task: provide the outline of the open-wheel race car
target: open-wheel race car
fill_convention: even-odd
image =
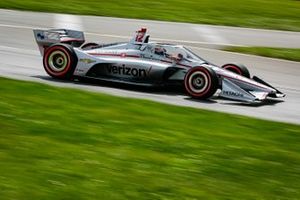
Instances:
[[[146,34],[147,29],[143,28],[138,30],[132,39],[128,42],[104,44],[96,43],[85,43],[83,32],[64,29],[34,30],[34,35],[43,58],[43,65],[46,72],[52,77],[62,79],[70,79],[73,77],[84,77],[122,83],[146,86],[160,86],[176,84],[183,85],[188,95],[194,98],[201,99],[207,99],[214,95],[219,88],[220,90],[219,95],[223,97],[235,100],[247,102],[260,102],[270,97],[275,98],[284,97],[284,94],[261,79],[255,76],[251,78],[248,70],[245,66],[237,64],[226,64],[220,67],[212,64],[200,57],[184,46],[163,43],[149,42],[149,35]]]

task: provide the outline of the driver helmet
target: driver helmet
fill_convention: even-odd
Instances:
[[[154,50],[155,54],[164,56],[166,51],[164,48],[160,47],[155,47],[155,52]]]

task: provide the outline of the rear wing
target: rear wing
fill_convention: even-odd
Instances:
[[[66,43],[71,45],[75,47],[79,47],[81,45],[85,42],[84,33],[80,31],[71,30],[65,29],[51,29],[47,30],[35,29],[34,31],[33,29],[35,39],[39,47],[39,49],[42,56],[44,54],[44,50],[51,45],[57,43]]]

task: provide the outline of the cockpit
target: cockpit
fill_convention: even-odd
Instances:
[[[198,56],[188,49],[182,46],[177,45],[165,44],[151,44],[153,45],[152,52],[153,53],[156,55],[167,58],[171,59],[175,59],[178,61],[186,60],[191,62],[194,61],[200,62],[198,61],[206,62],[206,61]]]

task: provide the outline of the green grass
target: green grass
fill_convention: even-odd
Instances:
[[[249,54],[262,56],[269,57],[283,59],[287,60],[296,61],[300,62],[300,49],[286,48],[279,48],[261,47],[227,47],[222,50],[242,53]]]
[[[245,117],[189,108],[172,106],[148,101],[122,98],[70,89],[57,88],[35,83],[16,81],[0,78],[0,199],[50,199],[123,199],[179,199],[234,199],[238,200],[257,199],[300,199],[300,126],[266,121]]]
[[[150,0],[146,1],[142,0],[130,0],[126,1],[114,0],[88,0],[84,1],[74,0],[64,0],[63,3],[60,1],[46,0],[41,1],[37,0],[2,0],[0,3],[0,8],[38,11],[55,12],[78,14],[93,15],[121,17],[172,21],[183,22],[201,23],[236,26],[287,30],[300,31],[300,3],[296,0],[249,0],[245,1],[239,0],[166,0]]]

